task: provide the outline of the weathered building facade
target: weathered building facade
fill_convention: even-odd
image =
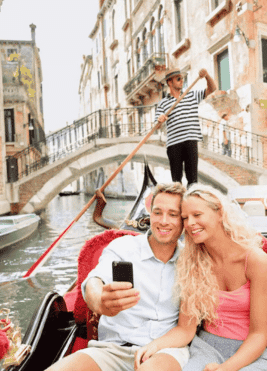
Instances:
[[[23,157],[30,167],[31,162],[31,158],[35,158],[42,152],[37,143],[44,139],[43,101],[42,96],[42,71],[39,50],[36,45],[35,40],[35,31],[36,25],[30,25],[31,31],[31,40],[27,41],[19,40],[0,40],[1,74],[1,94],[3,107],[1,121],[2,149],[1,170],[1,181],[4,183],[8,182],[6,189],[7,199],[12,203],[12,182],[16,181],[17,175],[20,170],[21,165],[13,156],[24,150],[29,152]],[[32,146],[30,150],[26,149],[30,146]]]
[[[1,214],[4,214],[9,212],[10,210],[10,206],[8,201],[6,198],[6,186],[5,182],[6,166],[5,159],[6,155],[5,148],[5,141],[4,120],[4,112],[3,91],[2,74],[1,61],[1,57],[0,59],[0,206]]]
[[[178,67],[187,74],[186,85],[190,85],[198,75],[200,68],[206,68],[217,84],[218,90],[200,105],[200,116],[219,122],[223,113],[230,113],[230,123],[233,127],[260,135],[267,135],[267,3],[262,0],[140,0],[100,0],[99,11],[95,25],[89,36],[94,41],[94,47],[91,55],[84,58],[79,91],[82,103],[80,117],[101,109],[119,109],[125,107],[140,107],[139,113],[141,125],[146,119],[146,111],[141,106],[155,105],[166,91],[166,87],[162,83],[163,72],[168,68]],[[197,83],[196,88],[206,87],[204,78]]]

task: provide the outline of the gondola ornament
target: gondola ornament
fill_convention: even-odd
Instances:
[[[5,317],[0,319],[0,357],[3,361],[3,368],[6,368],[12,365],[20,365],[30,351],[31,347],[29,345],[21,344],[21,333],[20,328],[14,325],[9,317],[10,309],[6,308],[0,309],[0,317],[4,316]]]

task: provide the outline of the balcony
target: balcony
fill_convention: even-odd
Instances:
[[[147,96],[149,96],[154,90],[155,92],[159,91],[160,85],[161,80],[164,78],[166,69],[168,69],[168,54],[162,53],[153,53],[147,59],[141,68],[137,72],[128,82],[124,87],[125,92],[127,97],[127,101],[131,104],[138,104],[142,103],[142,99]]]

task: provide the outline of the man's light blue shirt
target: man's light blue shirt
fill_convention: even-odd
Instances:
[[[98,336],[99,340],[113,342],[119,344],[130,343],[142,346],[161,336],[177,325],[179,309],[172,300],[172,293],[174,281],[176,261],[180,250],[177,247],[172,258],[166,264],[155,257],[148,241],[148,234],[144,235],[131,236],[125,236],[118,238],[113,241],[104,249],[97,266],[90,273],[82,285],[82,292],[84,297],[85,288],[87,280],[92,277],[99,277],[107,284],[112,282],[112,261],[131,261],[133,264],[134,282],[134,286],[140,293],[140,300],[135,306],[121,312],[117,315],[113,317],[101,316],[98,329]]]

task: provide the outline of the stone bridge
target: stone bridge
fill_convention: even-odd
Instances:
[[[71,182],[88,173],[104,165],[117,161],[122,161],[135,149],[141,138],[137,137],[99,138],[84,145],[74,152],[65,157],[43,167],[13,183],[8,184],[9,199],[11,200],[11,208],[13,213],[20,213],[41,212],[52,199],[64,188]],[[227,193],[228,189],[239,185],[252,184],[267,184],[267,169],[263,169],[219,154],[203,148],[200,143],[199,154],[199,180],[212,184]],[[145,156],[149,164],[160,165],[165,168],[169,167],[168,159],[166,154],[165,141],[161,133],[150,137],[146,144],[144,144],[133,158],[134,161],[143,162]]]

